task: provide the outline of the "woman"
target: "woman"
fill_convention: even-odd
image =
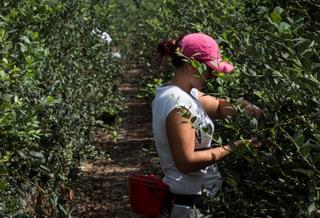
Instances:
[[[230,73],[234,68],[231,64],[222,61],[218,46],[214,39],[209,36],[202,33],[193,33],[184,36],[177,40],[169,40],[161,42],[158,46],[158,50],[161,56],[171,56],[173,64],[176,68],[173,78],[168,82],[162,86],[157,88],[156,96],[152,103],[153,123],[153,129],[156,146],[164,176],[163,181],[168,184],[172,193],[174,193],[174,204],[171,213],[171,217],[201,217],[200,210],[207,208],[201,196],[204,190],[213,196],[221,187],[221,177],[217,167],[216,162],[220,160],[232,152],[232,150],[245,144],[245,141],[240,140],[221,147],[211,148],[211,136],[214,129],[214,125],[211,118],[223,118],[235,115],[235,109],[230,102],[207,95],[200,91],[205,85],[206,81],[210,78],[214,77],[215,72],[226,73]],[[243,105],[252,113],[258,116],[261,112],[259,108],[246,101],[242,101]],[[207,69],[204,73],[200,73],[189,61],[195,60],[207,67]],[[247,141],[256,147],[259,144],[253,139]]]

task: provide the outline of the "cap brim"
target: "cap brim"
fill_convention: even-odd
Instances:
[[[227,62],[223,61],[216,60],[218,61],[209,61],[205,64],[209,67],[215,71],[222,73],[230,73],[234,70],[234,66],[231,64]]]

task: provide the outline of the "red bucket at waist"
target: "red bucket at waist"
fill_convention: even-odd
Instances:
[[[138,214],[149,216],[156,216],[160,214],[166,202],[166,198],[169,192],[169,187],[158,177],[152,174],[151,175],[133,174],[129,174],[128,179],[128,187],[130,203],[132,211]]]

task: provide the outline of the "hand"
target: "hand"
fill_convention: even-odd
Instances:
[[[262,112],[262,110],[257,106],[246,100],[240,98],[238,101],[239,104],[243,107],[244,107],[245,111],[246,112],[250,115],[255,116],[253,117],[259,118],[261,116]]]
[[[254,148],[258,148],[262,146],[262,143],[256,139],[258,138],[254,136],[252,136],[249,140],[249,144],[253,146]]]
[[[233,150],[235,149],[231,147],[236,147],[239,148],[246,144],[246,142],[249,142],[249,146],[250,145],[254,148],[258,148],[262,146],[262,143],[257,140],[257,137],[253,136],[250,139],[246,140],[238,140],[232,144],[235,144],[232,146],[231,143],[229,143],[232,150]]]

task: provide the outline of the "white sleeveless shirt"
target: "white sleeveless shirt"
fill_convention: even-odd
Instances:
[[[211,137],[199,130],[202,128],[211,129],[211,135],[212,135],[214,128],[213,122],[206,113],[202,105],[198,100],[198,89],[192,89],[190,95],[178,87],[170,85],[166,85],[157,88],[156,96],[152,103],[152,118],[153,116],[152,124],[154,137],[157,151],[160,158],[160,162],[164,175],[163,182],[169,185],[171,192],[178,194],[183,194],[187,195],[194,194],[202,194],[203,188],[211,194],[215,194],[221,187],[222,180],[218,168],[216,164],[211,165],[200,170],[186,174],[181,173],[175,166],[171,153],[166,131],[166,119],[169,113],[176,108],[184,107],[190,111],[192,117],[196,116],[197,118],[195,122],[196,137],[195,148],[201,148],[210,147],[211,143]]]

